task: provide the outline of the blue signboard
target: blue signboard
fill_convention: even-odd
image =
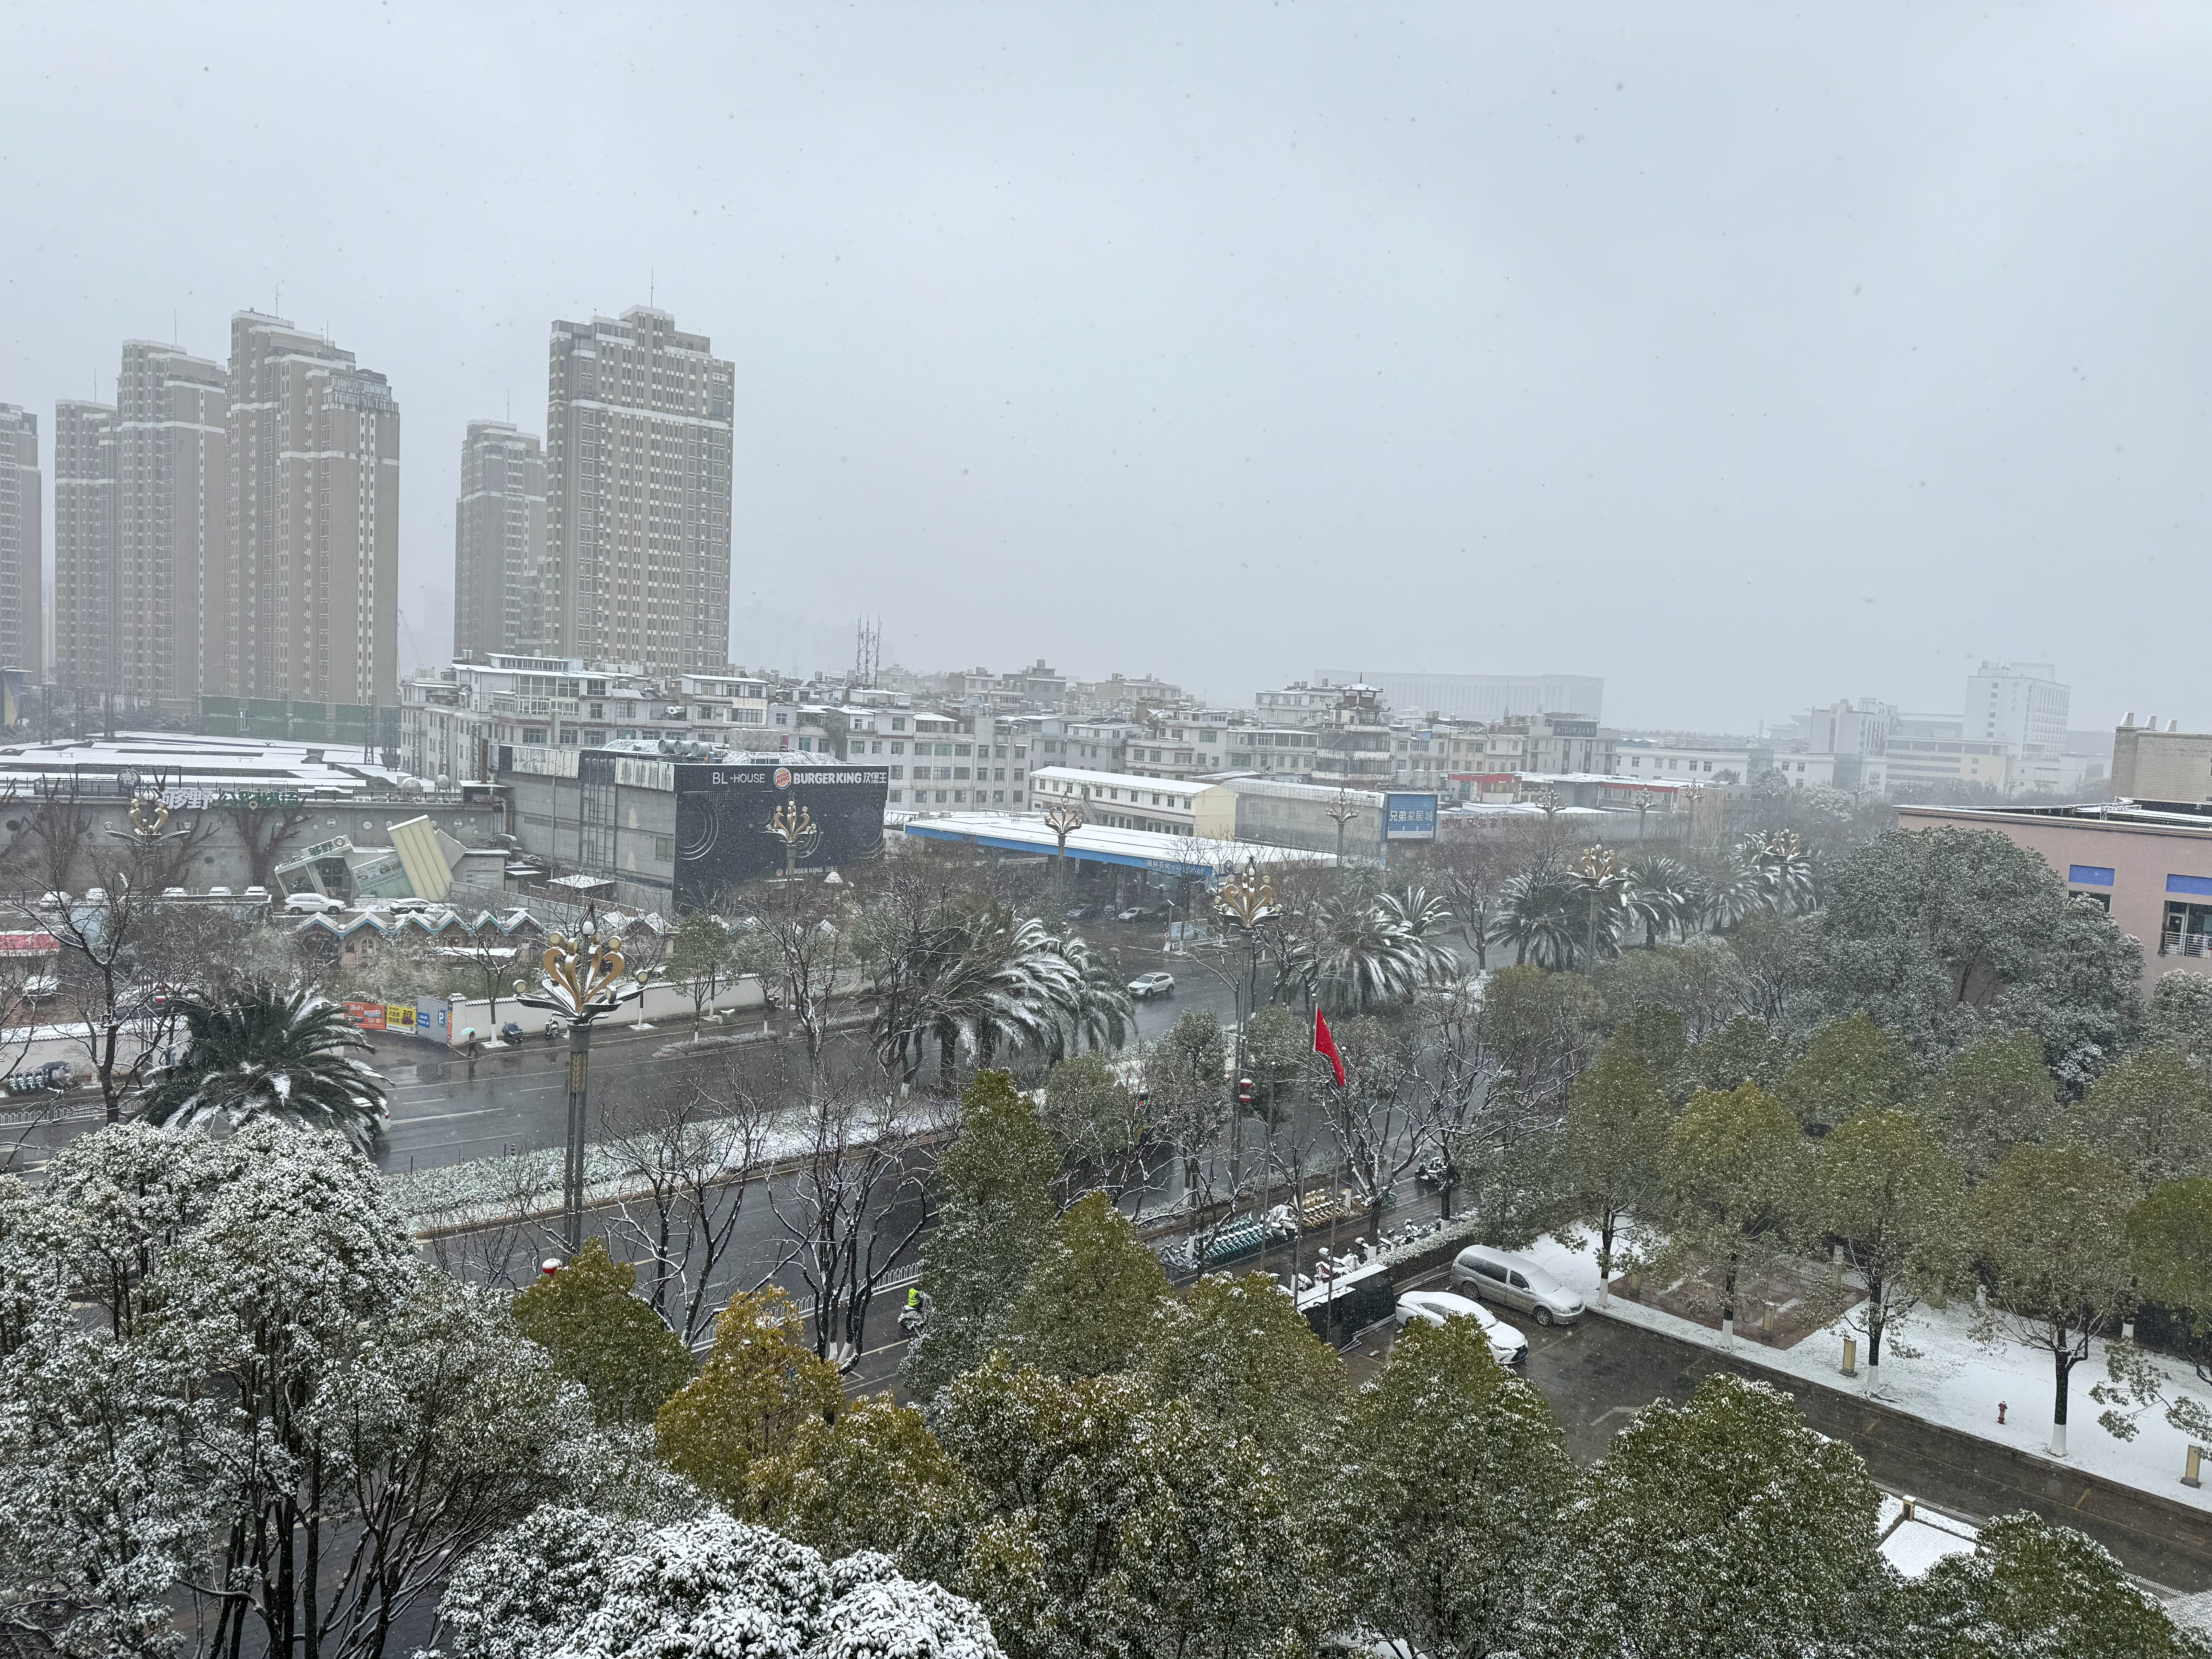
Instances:
[[[1385,841],[1433,841],[1437,836],[1437,798],[1434,793],[1385,793],[1383,834]]]

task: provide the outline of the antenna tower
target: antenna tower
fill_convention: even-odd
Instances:
[[[854,684],[859,686],[873,688],[877,684],[881,672],[881,629],[879,618],[872,623],[862,617],[856,624],[856,649],[853,676]]]

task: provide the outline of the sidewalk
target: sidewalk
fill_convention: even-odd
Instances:
[[[1942,1310],[1920,1307],[1887,1336],[1876,1403],[2063,1469],[2122,1485],[2212,1515],[2212,1489],[2182,1485],[2188,1438],[2166,1423],[2161,1407],[2141,1414],[2133,1442],[2116,1440],[2096,1420],[2102,1408],[2090,1397],[2090,1388],[2106,1378],[2106,1343],[2094,1341],[2089,1358],[2074,1368],[2069,1385],[2069,1455],[2061,1461],[2047,1454],[2055,1384],[2050,1354],[2014,1344],[1985,1349],[1971,1335],[1972,1306],[1956,1304]],[[1598,1272],[1591,1249],[1571,1250],[1547,1236],[1526,1252],[1581,1293],[1592,1313],[1740,1358],[1847,1398],[1867,1399],[1864,1379],[1840,1373],[1844,1337],[1855,1334],[1841,1321],[1783,1349],[1740,1337],[1729,1350],[1717,1329],[1617,1296],[1600,1303]],[[2210,1393],[2185,1366],[2163,1360],[2172,1393]],[[1918,1357],[1906,1358],[1891,1346],[1899,1336]],[[1999,1402],[2008,1405],[2005,1424],[1997,1424]]]

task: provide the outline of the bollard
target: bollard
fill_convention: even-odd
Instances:
[[[2187,1446],[2185,1456],[2185,1471],[2181,1482],[2191,1487],[2201,1487],[2201,1464],[2206,1449],[2193,1443]]]
[[[2123,1321],[2121,1334],[2121,1340],[2124,1342],[2132,1343],[2135,1339],[2135,1331],[2136,1322],[2132,1317]]]
[[[1844,1356],[1841,1371],[1846,1376],[1856,1376],[1856,1364],[1857,1344],[1855,1337],[1846,1336],[1844,1340]]]

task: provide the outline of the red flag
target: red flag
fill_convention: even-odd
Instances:
[[[1315,1052],[1326,1055],[1331,1062],[1338,1086],[1346,1086],[1346,1074],[1343,1062],[1324,1016],[1316,1009],[1313,1047]]]

